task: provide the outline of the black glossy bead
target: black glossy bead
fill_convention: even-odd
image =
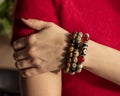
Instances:
[[[76,68],[72,68],[74,67],[70,68],[70,72],[75,72],[76,70]]]
[[[68,45],[73,46],[74,46],[74,43],[71,43]]]
[[[86,50],[86,48],[82,48],[81,53],[80,54],[84,56],[86,55],[87,48]]]
[[[83,47],[87,46],[88,48],[88,44],[86,43],[85,43],[81,46]]]
[[[75,49],[79,49],[80,48],[80,44],[78,43],[77,43],[74,45]]]
[[[72,44],[73,42],[73,44],[77,41],[75,39],[71,39],[70,43]]]

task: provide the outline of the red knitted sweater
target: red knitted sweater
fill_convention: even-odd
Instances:
[[[77,31],[87,32],[91,35],[91,39],[97,42],[119,50],[120,50],[120,0],[17,0],[17,4],[15,12],[15,20],[13,34],[13,40],[17,39],[20,37],[25,36],[31,34],[35,32],[34,30],[30,29],[23,24],[20,19],[21,17],[28,18],[34,18],[42,20],[49,21],[53,22],[57,24],[70,32]],[[65,74],[63,74],[63,81],[62,96],[120,96],[120,86],[118,86],[110,82],[91,73],[85,70],[84,69],[81,73],[73,76]]]

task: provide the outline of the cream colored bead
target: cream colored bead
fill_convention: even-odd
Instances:
[[[77,50],[74,51],[74,56],[77,57],[79,56],[79,51]]]
[[[80,73],[82,71],[83,65],[81,64],[77,66],[77,71],[75,72]]]
[[[77,57],[73,57],[73,62],[76,63],[78,62],[78,58]]]
[[[82,69],[83,68],[83,64],[79,64],[78,67]]]
[[[77,67],[77,64],[76,63],[72,63],[72,67],[75,68]]]
[[[81,69],[77,69],[76,72],[79,73],[83,70]]]
[[[82,39],[83,33],[81,32],[79,32],[77,38],[76,38],[78,42],[81,42],[81,37]]]

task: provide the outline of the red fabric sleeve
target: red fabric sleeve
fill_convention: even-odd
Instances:
[[[14,14],[14,22],[13,31],[12,42],[17,39],[21,37],[29,35],[35,32],[34,30],[27,27],[21,20],[21,18],[33,18],[46,21],[53,22],[57,24],[58,24],[58,22],[56,12],[54,5],[53,1],[52,3],[53,0],[33,0],[35,1],[31,0],[17,0],[16,5],[15,11]]]

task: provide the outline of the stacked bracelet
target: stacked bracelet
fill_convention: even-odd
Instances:
[[[71,39],[68,46],[69,50],[68,48],[68,54],[66,60],[67,58],[66,63],[64,69],[64,71],[73,75],[74,74],[77,72],[77,73],[81,72],[81,71],[83,67],[82,62],[84,62],[85,58],[84,58],[86,54],[86,52],[88,45],[87,43],[89,39],[89,34],[85,33],[87,34],[83,34],[82,32],[74,32],[71,37]]]

